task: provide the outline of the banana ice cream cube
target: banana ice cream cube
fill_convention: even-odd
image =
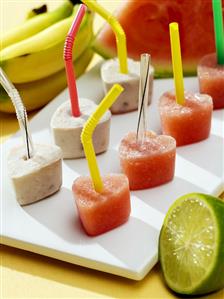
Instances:
[[[103,82],[104,91],[105,95],[116,82],[123,86],[124,90],[110,109],[113,114],[119,114],[129,112],[138,109],[139,91],[140,69],[140,62],[132,60],[133,59],[128,59],[128,74],[120,73],[118,58],[114,59],[111,59],[107,61],[102,65],[101,70],[101,78]],[[152,92],[153,86],[153,82],[154,68],[150,65],[149,72],[149,99],[151,99]]]
[[[8,159],[8,172],[13,184],[16,195],[17,200],[21,206],[22,205],[30,204],[45,198],[59,190],[61,186],[62,182],[62,153],[61,149],[57,146],[53,145],[39,144],[35,144],[34,148],[34,152],[31,158],[29,159],[26,158],[24,146],[19,146],[12,149],[9,154]]]
[[[92,101],[84,98],[79,98],[79,104],[81,113],[81,117],[73,117],[71,114],[71,110],[70,101],[66,101],[60,106],[58,108],[53,115],[50,124],[55,144],[59,146],[62,150],[64,159],[69,159],[86,157],[85,156],[84,152],[80,137],[84,124],[90,116],[96,109],[97,105]],[[111,113],[108,110],[101,119],[96,128],[93,134],[93,143],[96,155],[107,150],[109,142],[110,124]]]

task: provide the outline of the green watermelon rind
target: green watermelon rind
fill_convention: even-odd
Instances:
[[[109,59],[114,57],[113,53],[114,52],[106,50],[109,48],[104,47],[101,43],[97,41],[97,38],[98,34],[97,34],[91,45],[92,50],[101,56],[105,59]]]
[[[108,48],[104,47],[102,43],[100,43],[97,39],[98,34],[97,34],[91,45],[91,47],[95,53],[99,54],[99,55],[105,59],[110,59],[114,57],[114,52],[109,50]],[[164,64],[160,66],[157,64],[155,73],[154,74],[154,78],[160,79],[161,78],[169,78],[173,77],[172,65],[168,62],[166,67]],[[183,75],[186,77],[191,77],[196,76],[195,65],[196,64],[192,64],[192,66],[189,64],[185,70],[183,71]]]

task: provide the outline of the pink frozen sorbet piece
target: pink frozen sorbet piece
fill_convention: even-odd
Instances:
[[[120,162],[122,170],[127,176],[129,180],[130,190],[136,190],[150,188],[163,184],[173,179],[175,168],[176,146],[176,142],[174,138],[164,135],[157,135],[153,132],[147,131],[143,142],[137,141],[135,132],[128,133],[122,140],[119,149]]]
[[[127,177],[122,174],[110,174],[102,177],[104,188],[101,193],[96,192],[90,177],[80,177],[75,180],[72,187],[80,219],[87,234],[93,236],[101,234],[110,230],[124,223],[128,220],[131,211],[130,196],[129,185]]]
[[[224,108],[224,65],[218,65],[217,62],[216,54],[210,54],[205,56],[204,56],[199,63],[197,70],[199,82],[200,92],[203,93],[207,94],[211,96],[213,101],[213,105],[214,109]]]
[[[196,93],[196,94],[185,92],[185,101],[184,105],[180,105],[176,103],[175,96],[174,92],[167,92],[162,95],[159,101],[159,107],[161,122],[162,130],[163,134],[169,135],[175,138],[178,146],[185,145],[197,142],[208,138],[210,133],[212,113],[213,108],[212,99],[209,95]]]

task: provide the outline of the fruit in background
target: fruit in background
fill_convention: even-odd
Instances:
[[[170,208],[166,216],[160,233],[159,246],[159,256],[162,269],[165,280],[168,286],[174,291],[181,294],[196,295],[201,295],[215,291],[224,287],[224,215],[224,202],[212,196],[203,194],[192,193],[183,196],[176,201]]]
[[[152,57],[152,62],[155,69],[155,77],[168,77],[172,75],[172,70],[169,31],[169,22],[179,22],[181,41],[181,47],[183,62],[184,75],[195,75],[198,62],[201,57],[206,54],[215,51],[213,23],[212,5],[212,1],[196,0],[166,0],[162,1],[154,0],[141,1],[133,0],[127,0],[120,8],[116,14],[118,20],[122,26],[126,34],[127,42],[128,56],[139,61],[140,53],[150,53]],[[107,59],[116,55],[116,47],[115,38],[111,28],[107,23],[98,34],[93,44],[93,49]],[[224,7],[224,0],[222,0],[223,5]]]
[[[67,17],[72,13],[73,9],[73,5],[71,1],[67,0],[65,0],[64,3],[54,10],[54,11],[46,13],[41,14],[28,20],[20,25],[5,33],[1,39],[1,49],[2,49],[15,43],[34,35],[35,34],[50,26],[58,21]]]
[[[32,82],[20,84],[14,84],[20,94],[27,111],[31,111],[41,107],[48,103],[52,99],[59,93],[67,86],[67,82],[65,70],[64,69],[50,76],[43,79]],[[93,51],[88,47],[81,55],[78,59],[73,62],[76,75],[76,78],[83,74],[86,68],[91,60],[93,55]],[[10,99],[2,87],[0,85],[0,111],[10,113],[15,113],[15,110],[12,104]]]
[[[47,12],[47,5],[45,4],[43,5],[42,5],[38,7],[34,8],[27,13],[26,20],[30,19],[37,16]]]
[[[47,12],[47,8],[48,9],[46,4],[42,5],[38,7],[33,9],[27,13],[26,20],[30,19],[36,16]]]
[[[78,7],[76,5],[73,10],[73,15],[55,24],[35,35],[4,49],[0,54],[9,53],[13,58],[7,60],[2,63],[5,70],[20,93],[28,112],[41,107],[47,103],[66,87],[67,83],[64,66],[63,55],[64,41]],[[92,25],[93,21],[93,13],[88,11],[82,23],[75,42],[73,57],[76,77],[80,76],[85,70],[92,58],[94,52],[90,49],[90,45],[93,35]],[[4,90],[0,86],[0,111],[11,113],[15,112],[10,100]],[[27,48],[23,45],[28,45],[34,53],[27,55],[30,51],[26,52]],[[17,54],[25,55],[21,57],[14,57],[16,54],[12,49],[17,49]],[[23,44],[22,49],[19,45]],[[78,3],[81,1],[72,1]],[[18,84],[16,82],[23,82]],[[37,18],[38,16],[32,17]]]
[[[0,65],[7,74],[13,83],[25,83],[40,79],[47,77],[64,68],[63,51],[65,38],[71,25],[78,8],[79,7],[75,5],[72,16],[60,21],[46,29],[24,40],[14,44],[4,49],[0,53]],[[74,60],[77,59],[88,46],[93,36],[92,26],[93,20],[93,13],[88,11],[85,16],[82,22],[75,41],[75,45],[73,49],[73,56]]]

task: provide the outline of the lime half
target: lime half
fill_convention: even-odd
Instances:
[[[190,294],[188,295],[205,294],[217,290],[224,287],[224,202],[214,197],[203,194],[192,193],[181,197],[170,208],[165,218],[163,226],[160,233],[159,248],[159,255],[162,269],[165,280],[168,286],[174,291],[181,294]]]

